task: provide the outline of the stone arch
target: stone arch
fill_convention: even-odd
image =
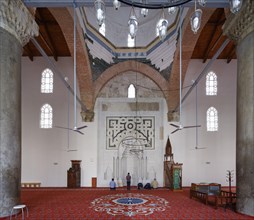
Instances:
[[[167,100],[168,92],[168,82],[161,76],[159,72],[154,69],[146,64],[141,63],[133,60],[129,60],[116,64],[109,68],[101,74],[99,78],[95,81],[94,86],[95,84],[95,97],[97,98],[98,95],[107,82],[119,74],[128,71],[136,71],[146,76],[152,80],[161,90],[166,100]]]
[[[81,100],[89,111],[93,111],[94,101],[92,73],[90,66],[90,62],[89,61],[87,48],[83,36],[83,32],[78,22],[77,23],[77,46],[76,50],[77,56],[77,76],[80,93]],[[74,58],[74,49],[73,40],[74,36],[73,29],[73,10],[70,8],[48,8],[58,23],[62,31],[71,54]]]

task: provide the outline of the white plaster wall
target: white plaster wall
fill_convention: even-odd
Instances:
[[[42,183],[42,186],[67,186],[67,171],[71,165],[70,160],[77,159],[82,160],[81,166],[82,172],[81,186],[91,186],[91,178],[103,175],[97,171],[99,162],[98,147],[102,145],[100,129],[101,123],[99,115],[98,103],[95,107],[95,118],[94,122],[88,123],[81,122],[79,103],[77,112],[78,120],[78,126],[83,125],[89,125],[84,129],[85,135],[80,135],[74,132],[70,132],[70,148],[78,150],[74,152],[67,152],[67,131],[55,128],[49,129],[39,129],[40,113],[40,108],[45,103],[49,103],[53,108],[54,119],[53,124],[60,126],[67,126],[67,112],[68,104],[67,100],[68,90],[55,73],[54,79],[54,94],[40,94],[40,85],[41,73],[45,68],[49,67],[46,61],[42,58],[37,58],[32,62],[26,58],[22,58],[22,182],[38,181]],[[161,106],[165,107],[160,111],[162,123],[161,121],[162,128],[157,127],[157,135],[162,131],[163,135],[163,139],[158,139],[160,147],[154,163],[157,170],[161,169],[161,173],[158,177],[159,183],[163,184],[163,156],[167,138],[169,136],[173,148],[174,158],[175,162],[183,163],[183,186],[188,186],[193,182],[218,182],[223,185],[227,185],[226,178],[226,170],[235,170],[236,114],[236,75],[237,69],[235,59],[228,64],[223,60],[216,60],[210,69],[216,73],[218,78],[218,95],[215,97],[205,97],[205,75],[198,85],[198,121],[202,127],[198,129],[199,142],[199,146],[207,149],[195,150],[196,138],[195,129],[185,129],[174,134],[169,134],[174,130],[167,120],[167,108],[165,102]],[[191,125],[195,124],[195,89],[182,105],[182,121],[183,125]],[[219,132],[206,132],[206,111],[209,106],[215,106],[219,113]],[[184,86],[192,84],[191,80],[196,79],[206,65],[200,60],[192,60],[189,65],[188,71],[184,82]],[[59,61],[55,62],[57,66],[64,76],[68,76],[72,85],[73,73],[73,63],[71,58],[59,58]],[[70,125],[73,126],[73,97],[71,99]],[[105,182],[98,182],[98,185],[109,185]],[[188,90],[184,90],[183,94]]]
[[[208,70],[217,73],[218,85],[218,92],[217,96],[205,96],[205,74],[198,84],[198,91],[197,100],[198,106],[197,110],[198,116],[198,122],[201,126],[198,130],[198,146],[206,149],[195,150],[196,142],[196,129],[194,128],[182,130],[170,135],[175,161],[179,162],[183,162],[183,186],[189,186],[193,182],[217,182],[223,185],[229,185],[226,181],[226,174],[227,170],[235,170],[236,159],[236,81],[237,67],[236,60],[232,60],[228,65],[225,60],[216,60]],[[196,124],[196,92],[195,88],[182,105],[182,123],[184,126]],[[189,65],[183,87],[187,86],[192,84],[192,80],[196,80],[198,76],[206,66],[201,60],[192,60]],[[206,110],[213,105],[218,110],[219,128],[217,132],[207,132],[206,125]],[[183,90],[183,96],[188,90],[188,88]],[[235,177],[234,181],[231,185],[235,185]],[[170,128],[171,132],[173,129],[171,126]]]
[[[55,72],[54,77],[54,94],[40,94],[40,86],[41,74],[44,69],[49,67],[48,63],[42,58],[35,58],[33,62],[26,58],[22,58],[22,182],[41,182],[43,186],[67,186],[67,171],[71,166],[70,160],[82,160],[81,167],[81,186],[91,186],[91,177],[96,176],[97,162],[96,164],[97,152],[97,137],[96,135],[97,125],[96,121],[91,123],[85,123],[81,121],[80,113],[80,105],[77,103],[77,126],[87,125],[88,127],[83,130],[85,134],[81,135],[70,130],[70,144],[69,149],[74,149],[78,151],[68,152],[68,143],[67,139],[68,131],[63,129],[56,128],[48,129],[40,129],[40,109],[43,104],[47,103],[51,105],[53,109],[53,125],[67,127],[68,121],[68,90]],[[60,58],[57,62],[53,61],[63,76],[67,76],[73,89],[73,63],[71,58]],[[73,96],[70,95],[70,125],[73,129],[74,124],[73,103]]]

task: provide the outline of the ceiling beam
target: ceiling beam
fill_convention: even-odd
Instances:
[[[57,61],[58,59],[57,53],[55,47],[55,46],[52,41],[52,39],[49,33],[48,29],[47,24],[44,20],[41,14],[39,9],[37,10],[36,11],[36,19],[35,17],[36,22],[38,21],[40,22],[38,22],[40,27],[43,28],[44,32],[46,36],[47,40],[44,38],[40,30],[40,33],[41,37],[42,37],[45,44],[48,48],[52,54],[55,60]]]
[[[210,36],[209,43],[208,42],[207,46],[205,50],[205,53],[203,57],[205,58],[203,58],[203,62],[204,64],[207,60],[210,53],[219,40],[222,34],[222,32],[214,43],[212,43],[214,38],[215,33],[219,30],[217,29],[220,28],[223,24],[225,20],[224,15],[223,17],[224,13],[224,10],[222,10],[222,11],[219,18],[214,27],[213,32]]]
[[[233,58],[235,54],[235,46],[236,45],[232,44],[229,52],[227,56],[227,63],[230,63]]]
[[[33,60],[33,55],[30,49],[29,43],[27,44],[23,47],[23,48],[28,55],[29,58],[32,62]]]

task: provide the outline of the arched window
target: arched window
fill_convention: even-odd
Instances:
[[[207,111],[207,131],[218,131],[218,114],[217,110],[213,107],[210,107]]]
[[[53,120],[53,113],[52,108],[49,104],[45,104],[41,107],[40,124],[40,128],[52,128]]]
[[[215,73],[213,72],[209,72],[206,77],[206,95],[212,96],[216,96],[217,94],[217,77]]]
[[[53,72],[49,69],[48,68],[46,69],[42,72],[41,81],[41,93],[53,93]]]
[[[128,98],[135,98],[136,93],[136,89],[133,84],[130,84],[128,88]]]

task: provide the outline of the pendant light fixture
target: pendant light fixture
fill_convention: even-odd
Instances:
[[[195,1],[195,10],[191,17],[190,21],[191,27],[192,30],[194,34],[196,34],[200,27],[201,23],[202,10],[200,9],[196,9],[196,0]]]
[[[168,8],[168,12],[170,15],[174,14],[177,10],[178,7],[177,6],[173,6]],[[169,2],[174,3],[175,0],[172,0]]]
[[[175,13],[177,11],[177,7],[175,6],[171,7],[168,8],[168,13],[171,15]]]
[[[165,18],[164,9],[162,9],[162,14],[160,19],[157,24],[157,31],[159,35],[161,41],[165,41],[164,40],[167,34],[168,21]]]
[[[105,18],[105,5],[104,0],[95,0],[94,4],[96,13],[97,22],[100,27],[104,22]]]
[[[142,16],[145,17],[148,15],[148,9],[146,8],[141,8],[141,12],[140,10]],[[141,0],[142,5],[143,4],[147,4],[147,0]]]
[[[117,0],[113,0],[113,5],[115,10],[118,10],[120,7],[121,3]]]
[[[229,0],[230,7],[230,11],[235,14],[236,13],[239,11],[242,5],[242,0]]]
[[[198,0],[200,6],[205,7],[206,3],[206,0]]]
[[[129,20],[128,23],[129,29],[129,33],[132,39],[136,37],[137,32],[138,28],[138,23],[137,19],[135,15],[134,8],[132,7]]]

